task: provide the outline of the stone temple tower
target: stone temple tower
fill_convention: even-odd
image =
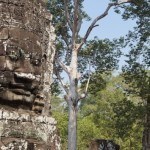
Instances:
[[[53,60],[55,53],[55,49],[54,42],[55,38],[54,29],[51,23],[52,16],[45,8],[45,3],[41,0],[1,0],[0,3],[0,149],[3,150],[60,150],[60,140],[58,134],[57,136],[56,122],[54,118],[50,117],[50,87],[52,80],[51,81],[53,70]]]

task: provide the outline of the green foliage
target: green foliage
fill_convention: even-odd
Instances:
[[[92,117],[88,116],[90,117],[79,118],[78,123],[78,144],[79,150],[83,150],[87,149],[88,145],[91,140],[92,139],[96,138],[97,136],[98,138],[99,130],[95,125],[92,119]]]
[[[129,54],[125,55],[127,56],[127,65],[123,67],[123,71],[122,75],[124,76],[125,80],[125,82],[129,84],[129,87],[127,92],[131,95],[131,94],[138,95],[142,100],[145,107],[144,109],[145,109],[143,117],[143,122],[144,130],[143,139],[147,139],[150,133],[149,132],[150,122],[148,118],[147,120],[147,116],[150,116],[150,87],[150,58],[150,53],[149,49],[150,45],[150,20],[149,18],[150,12],[149,10],[150,4],[148,0],[138,0],[137,2],[136,0],[132,7],[130,6],[123,6],[125,7],[125,11],[123,14],[123,18],[126,20],[132,18],[132,19],[136,19],[136,24],[137,24],[133,31],[129,31],[129,32],[125,39],[125,44],[129,46]],[[143,140],[143,146],[147,145],[148,141],[149,140]],[[133,112],[135,116],[137,115],[135,115],[137,111]]]
[[[116,121],[115,125],[117,129],[116,132],[118,136],[122,138],[126,138],[130,137],[130,133],[132,128],[136,126],[137,126],[139,129],[141,125],[142,127],[142,123],[144,115],[144,107],[140,105],[135,105],[132,101],[128,100],[126,98],[124,99],[123,100],[113,104],[113,110],[115,114],[114,119],[115,117]]]
[[[57,96],[62,92],[58,83],[56,79],[55,79],[51,85],[51,92],[53,96]]]
[[[124,109],[119,111],[124,114],[126,117],[127,113],[131,114],[130,110],[126,109],[131,107],[132,112],[133,112],[132,116],[124,118],[123,122],[129,122],[130,127],[126,127],[122,125],[120,123],[119,115],[117,112],[116,115],[118,121],[118,125],[120,124],[120,126],[125,129],[131,127],[131,125],[135,127],[134,129],[125,134],[126,130],[122,130],[123,133],[120,135],[124,136],[123,135],[127,138],[127,134],[130,133],[134,134],[137,132],[139,125],[142,126],[145,134],[143,134],[144,139],[148,139],[149,133],[150,122],[147,118],[147,116],[150,116],[150,83],[150,53],[149,49],[150,45],[150,18],[149,20],[150,12],[149,10],[150,6],[149,0],[133,0],[133,3],[130,5],[123,5],[124,10],[122,14],[123,19],[126,20],[131,19],[136,20],[136,25],[133,30],[134,31],[129,31],[124,41],[126,46],[128,46],[129,52],[126,56],[127,58],[126,64],[123,68],[123,72],[122,75],[124,78],[126,83],[129,85],[127,90],[125,91],[127,92],[129,96],[134,95],[135,97],[139,96],[142,101],[142,106],[136,105],[129,103],[129,101],[125,101],[120,105],[124,104]],[[144,140],[142,142],[143,146],[147,145],[148,141]],[[117,106],[119,110],[119,108],[121,106]],[[138,141],[138,136],[136,136],[136,137]],[[140,147],[136,149],[141,149]],[[139,117],[140,119],[140,124],[139,121]],[[117,8],[117,10],[121,10],[119,9]],[[135,104],[135,100],[134,98],[134,102]],[[127,110],[126,114],[125,113]],[[137,122],[138,119],[138,124]],[[142,148],[145,149],[147,148]]]
[[[90,83],[89,84],[88,93],[92,94],[96,93],[100,90],[105,88],[106,86],[106,82],[103,78],[101,73],[96,72],[96,73],[91,74]],[[87,82],[89,74],[87,73],[88,74],[84,75],[81,83],[81,88],[84,88]]]
[[[68,116],[66,112],[59,112],[55,111],[54,113],[53,111],[53,115],[56,119],[57,121],[57,125],[58,131],[60,132],[61,142],[61,147],[62,145],[61,149],[63,150],[66,150],[67,148],[67,140],[68,130],[67,125],[68,127],[68,123],[67,119],[68,121]]]
[[[118,59],[121,53],[120,52],[120,46],[121,41],[114,40],[112,41],[108,40],[110,39],[99,40],[96,36],[94,40],[86,41],[86,43],[84,47],[79,51],[78,58],[78,71],[82,74],[82,78],[83,77],[87,76],[88,72],[91,68],[99,73],[105,72],[109,72],[117,68]],[[65,15],[65,8],[64,1],[58,0],[49,0],[48,3],[48,9],[53,15],[53,23],[57,37],[56,41],[56,57],[60,59],[64,64],[69,65],[71,57],[72,51],[72,47],[70,47],[72,42],[71,32],[72,32],[70,27],[68,23],[67,24],[67,19]],[[79,0],[79,10],[80,12],[78,18],[81,22],[85,20],[90,20],[89,16],[84,12],[82,8],[83,8],[82,4],[83,0]],[[73,23],[73,18],[74,16],[73,11],[74,7],[72,1],[68,1],[68,11],[70,16],[70,22]],[[82,38],[79,34],[79,32],[78,31],[77,36],[76,43],[80,43]],[[59,67],[59,66],[55,64],[55,69],[59,72],[63,70]]]
[[[112,41],[108,40],[110,39],[99,40],[96,36],[94,40],[92,40],[88,41],[86,45],[79,53],[79,58],[78,56],[79,62],[79,70],[80,68],[83,72],[83,68],[84,70],[86,68],[87,70],[90,69],[89,66],[97,71],[97,73],[109,72],[117,68],[118,58],[119,58],[121,54],[120,50],[120,46],[122,42],[122,41],[117,40],[115,39]]]
[[[78,130],[78,142],[79,148],[84,150],[89,142],[93,138],[98,138],[113,139],[120,145],[122,150],[135,149],[141,149],[142,122],[144,117],[145,109],[142,102],[140,105],[141,100],[147,101],[149,97],[149,67],[150,63],[149,46],[149,32],[150,28],[149,15],[149,4],[148,0],[138,0],[129,5],[127,3],[116,8],[116,13],[122,13],[123,20],[132,19],[136,19],[137,26],[134,29],[134,31],[130,31],[126,37],[111,41],[107,39],[103,40],[95,39],[87,42],[87,45],[80,50],[78,59],[79,63],[78,69],[82,75],[82,85],[85,85],[89,73],[92,78],[89,87],[89,95],[85,101],[81,101],[79,109]],[[56,57],[61,57],[63,61],[67,66],[70,62],[72,51],[70,47],[71,40],[71,30],[66,20],[64,6],[64,1],[50,0],[48,8],[54,16],[53,21],[56,30],[57,38],[56,50],[57,49]],[[126,46],[130,47],[130,51],[128,55],[127,65],[123,68],[123,72],[122,74],[125,78],[126,85],[122,83],[120,77],[115,78],[110,78],[110,80],[104,80],[101,74],[103,71],[110,72],[117,67],[118,57],[121,55],[120,48]],[[60,105],[58,105],[59,101],[62,105],[62,101],[57,100],[56,102],[59,107],[54,111],[54,115],[58,121],[60,132],[62,139],[63,147],[66,148],[67,136],[67,116],[65,111],[60,111],[65,108]],[[83,0],[81,0],[79,8],[81,12],[79,17],[80,21],[90,18],[86,14],[82,9],[82,4]],[[68,10],[71,17],[69,21],[73,22],[73,11],[74,7],[71,0],[69,1]],[[81,39],[77,32],[78,37],[76,43],[80,43]],[[91,74],[90,69],[92,68],[96,73]],[[61,71],[61,69],[56,65],[57,71]],[[119,10],[123,7],[125,11]]]
[[[65,61],[64,61],[67,65],[70,61],[71,55],[71,51],[70,46],[72,38],[71,35],[71,31],[69,26],[67,22],[67,19],[65,15],[65,8],[64,1],[60,0],[50,0],[48,1],[48,5],[47,7],[49,11],[53,14],[53,24],[55,28],[55,30],[57,37],[56,47],[57,51],[57,57],[59,57],[63,56],[65,59]],[[82,23],[82,20],[90,20],[89,16],[82,10],[83,6],[82,5],[83,0],[80,0],[79,3],[80,16],[78,16]],[[73,23],[74,16],[73,12],[74,8],[73,2],[71,1],[69,1],[67,6],[68,8],[68,12],[70,16],[70,22]],[[78,36],[78,40],[81,40],[81,38],[82,37]]]
[[[140,98],[130,96],[130,100],[127,100],[127,96],[124,91],[128,86],[123,82],[122,76],[115,77],[103,75],[103,80],[108,80],[104,82],[106,83],[105,88],[100,87],[98,91],[92,94],[89,94],[88,98],[82,101],[81,102],[79,107],[78,124],[78,138],[77,136],[78,142],[78,146],[79,150],[84,150],[88,149],[88,145],[92,139],[108,139],[113,140],[120,145],[122,150],[126,150],[130,149],[134,150],[141,149],[141,141],[143,128],[142,125],[143,117],[145,109],[142,105]],[[67,114],[65,110],[67,108],[62,105],[63,100],[55,98],[52,104],[52,106],[54,102],[56,108],[54,112],[54,116],[58,121],[58,128],[59,128],[62,141],[62,147],[65,149],[67,145],[67,122],[68,124]]]
[[[105,88],[91,96],[84,102],[82,102],[87,104],[81,104],[81,110],[80,114],[87,118],[90,117],[96,127],[97,134],[95,134],[95,138],[98,138],[111,139],[115,141],[121,146],[121,149],[129,149],[131,148],[135,150],[137,149],[141,149],[141,142],[143,126],[142,123],[145,110],[143,106],[138,103],[142,101],[141,100],[130,96],[130,100],[126,100],[128,97],[125,92],[127,92],[123,90],[129,86],[122,82],[124,80],[120,77],[110,77],[108,81],[107,79],[107,84],[106,88]],[[118,87],[119,84],[119,89]]]
[[[59,134],[61,138],[61,142],[62,146],[61,144],[62,147],[61,148],[62,150],[66,150],[67,148],[67,138],[68,132],[67,128],[68,124],[68,115],[66,111],[65,112],[66,107],[66,103],[63,102],[65,101],[61,98],[57,96],[53,96],[51,100],[51,102],[52,108],[51,106],[52,115],[57,121],[57,129],[58,127]]]

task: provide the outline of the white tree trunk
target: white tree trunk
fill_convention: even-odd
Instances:
[[[77,51],[74,49],[72,52],[72,56],[71,60],[69,76],[70,83],[69,90],[68,100],[69,114],[68,131],[68,150],[76,150],[77,148],[77,112],[78,96],[77,90],[78,86],[78,80],[77,73],[78,75],[77,64]]]
[[[76,148],[77,142],[77,106],[74,106],[71,100],[69,103],[69,116],[68,131],[68,150],[76,150],[77,146]]]
[[[150,108],[149,110],[150,106],[150,96],[148,96],[147,101],[147,111],[146,115],[145,124],[143,135],[143,139],[142,143],[143,147],[143,150],[150,150]]]
[[[66,66],[64,63],[59,60],[57,62],[67,74],[69,78],[69,88],[66,88],[58,74],[58,80],[59,78],[60,82],[66,93],[65,99],[66,99],[68,104],[69,110],[69,114],[68,133],[68,150],[76,150],[77,148],[77,114],[78,110],[77,109],[78,105],[78,101],[86,97],[88,85],[89,84],[90,76],[89,78],[86,86],[85,93],[84,92],[82,97],[81,93],[79,96],[78,89],[78,82],[80,78],[79,76],[78,69],[78,53],[86,42],[86,41],[94,27],[98,26],[96,24],[96,23],[103,18],[108,15],[108,13],[111,7],[114,6],[118,5],[118,3],[110,3],[106,9],[102,14],[95,18],[87,30],[84,36],[80,42],[79,44],[79,39],[80,39],[78,35],[80,28],[77,28],[80,26],[80,22],[82,17],[80,19],[81,14],[80,13],[80,9],[79,0],[74,0],[73,2],[74,4],[73,21],[72,23],[72,15],[69,14],[68,3],[70,1],[64,0],[65,10],[66,19],[69,29],[70,27],[69,33],[70,31],[72,32],[71,37],[72,35],[71,44],[66,42],[65,40],[64,40],[67,46],[67,50],[71,50],[71,60],[70,65]]]

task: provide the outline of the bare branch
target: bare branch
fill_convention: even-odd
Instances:
[[[66,36],[62,36],[62,38],[67,47],[67,49],[70,49],[70,42]]]
[[[78,46],[76,48],[77,51],[79,51],[83,45],[85,42],[86,44],[86,40],[84,41],[83,39],[79,45],[78,43]],[[100,25],[94,25],[92,29],[98,26]]]
[[[90,34],[93,29],[94,28],[98,26],[99,25],[95,25],[97,22],[106,16],[107,16],[109,11],[112,6],[121,5],[119,4],[128,3],[136,3],[132,0],[118,0],[118,2],[114,3],[110,3],[107,7],[103,14],[102,14],[93,20],[93,21],[89,27],[84,37],[79,45],[76,50],[80,50],[84,43],[86,43],[86,41]]]
[[[138,6],[139,5],[137,0],[118,0],[118,5],[126,3],[133,3],[133,4]]]
[[[88,37],[93,29],[94,28],[98,26],[99,25],[96,25],[97,22],[106,16],[107,16],[109,11],[112,6],[115,6],[119,4],[117,3],[110,3],[104,12],[104,13],[99,16],[93,20],[93,21],[89,27],[84,37],[79,45],[77,49],[78,50],[82,47],[85,42],[86,44],[86,41]]]
[[[57,62],[68,75],[70,73],[70,69],[69,66],[67,66],[57,58]]]
[[[108,15],[108,11],[109,11],[111,7],[117,5],[117,3],[110,3],[106,9],[103,14],[102,14],[96,18],[94,20],[89,27],[83,39],[85,43],[87,39],[92,30],[95,26],[95,25],[97,22],[98,21],[102,19],[103,18]]]
[[[72,31],[72,27],[71,18],[69,14],[68,7],[68,0],[64,0],[65,14],[67,22],[71,31]]]
[[[62,80],[60,75],[56,69],[56,75],[58,79],[59,80],[62,87],[66,93],[67,94],[68,94],[68,90],[64,83],[63,84],[63,80]]]
[[[85,90],[80,96],[78,100],[78,101],[82,99],[86,98],[88,89],[91,76],[90,74],[86,84]]]
[[[85,92],[86,94],[88,89],[91,76],[90,74],[86,85]]]
[[[118,4],[128,3],[132,3],[134,1],[132,0],[118,0]]]
[[[74,17],[73,24],[73,28],[72,33],[73,31],[72,36],[72,49],[76,48],[75,47],[75,42],[77,41],[75,41],[77,36],[77,32],[78,20],[79,15],[78,12],[78,8],[79,10],[78,6],[79,8],[78,0],[74,0]]]

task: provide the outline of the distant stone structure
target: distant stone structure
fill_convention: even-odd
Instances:
[[[53,71],[53,61],[55,50],[54,42],[55,38],[54,29],[51,23],[52,16],[45,8],[45,3],[41,0],[1,0],[0,3],[0,149],[3,150],[60,150],[60,140],[57,134],[56,123],[55,119],[49,116],[50,112],[50,86],[52,81],[51,79]]]
[[[111,140],[98,139],[91,141],[91,142],[89,146],[89,150],[120,150],[120,146],[115,143]]]

